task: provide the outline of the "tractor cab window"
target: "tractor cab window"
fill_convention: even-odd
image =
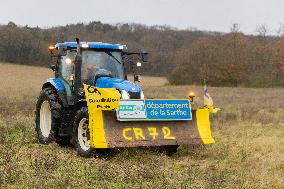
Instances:
[[[96,79],[100,77],[111,77],[115,78],[124,79],[124,71],[123,67],[122,60],[121,52],[117,51],[110,51],[111,54],[101,51],[83,51],[82,54],[82,77],[83,83],[91,85],[93,85]]]
[[[60,71],[62,76],[67,82],[71,82],[73,78],[74,66],[73,67],[74,63],[73,65],[76,56],[76,52],[70,51],[68,51],[66,55],[62,57],[60,67]]]

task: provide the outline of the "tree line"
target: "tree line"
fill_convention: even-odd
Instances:
[[[147,26],[139,24],[115,24],[117,25],[104,24],[98,21],[73,24],[48,28],[44,28],[24,26],[19,26],[10,21],[7,25],[0,25],[0,61],[22,64],[41,66],[49,66],[51,60],[47,51],[48,45],[64,41],[74,41],[74,37],[79,37],[83,41],[98,41],[114,43],[127,44],[129,49],[134,51],[145,50],[150,53],[149,62],[144,64],[142,74],[167,76],[171,84],[197,84],[206,79],[210,85],[221,86],[257,86],[261,87],[280,86],[284,86],[284,41],[281,35],[277,36],[267,36],[267,27],[263,26],[259,27],[258,35],[246,35],[240,32],[238,25],[233,25],[230,33],[226,33],[202,31],[194,29],[180,30],[167,26]]]
[[[255,36],[247,36],[233,28],[231,32],[226,34],[218,35],[211,37],[200,37],[187,47],[184,47],[177,52],[175,58],[175,67],[169,76],[170,82],[174,84],[190,84],[194,83],[199,84],[204,80],[215,86],[241,86],[264,87],[284,86],[284,39],[280,36],[267,36],[267,30],[264,26],[260,26],[259,35]]]

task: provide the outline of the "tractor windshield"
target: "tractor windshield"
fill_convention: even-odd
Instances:
[[[83,83],[90,84],[90,85],[94,84],[95,79],[99,77],[107,76],[115,78],[124,79],[124,68],[123,68],[121,52],[117,51],[109,51],[109,53],[107,53],[103,51],[83,51],[82,54],[82,75]]]

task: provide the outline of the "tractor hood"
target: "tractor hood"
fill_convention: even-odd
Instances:
[[[124,90],[128,92],[140,92],[142,91],[140,87],[137,85],[129,81],[116,78],[105,77],[101,77],[96,80],[96,87],[103,88],[115,88],[119,90],[120,91]]]

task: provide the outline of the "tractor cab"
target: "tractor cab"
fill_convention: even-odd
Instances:
[[[127,52],[127,46],[125,45],[96,42],[78,42],[68,42],[58,43],[54,46],[49,47],[52,56],[56,58],[56,65],[50,66],[55,72],[56,79],[59,79],[64,86],[66,93],[68,105],[74,105],[85,97],[82,93],[83,89],[83,84],[94,86],[101,88],[115,88],[120,92],[123,99],[136,99],[145,98],[142,90],[139,86],[135,84],[136,81],[140,81],[140,76],[137,72],[137,68],[133,62],[128,62],[124,61],[126,56],[133,55],[138,55],[138,59],[139,59],[145,62],[147,53],[143,52]],[[127,66],[132,69],[134,76],[134,83],[127,81],[126,65]],[[139,67],[141,66],[140,60],[136,65]]]
[[[124,68],[124,64],[122,60],[122,50],[128,48],[124,45],[112,44],[103,43],[85,42],[80,44],[81,48],[81,52],[80,54],[82,62],[81,63],[81,77],[82,83],[90,85],[95,85],[95,81],[100,77],[104,76],[109,77],[120,79],[125,79],[126,77]],[[74,64],[76,59],[77,51],[77,44],[74,42],[66,42],[64,43],[58,43],[54,46],[58,49],[62,49],[60,55],[58,62],[58,72],[59,71],[58,75],[62,75],[63,78],[70,82],[75,78],[74,68]]]

